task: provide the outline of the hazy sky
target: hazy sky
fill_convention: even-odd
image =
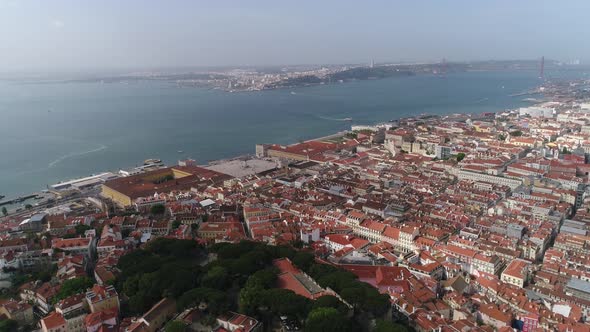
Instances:
[[[404,1],[286,0],[257,1],[190,0],[70,0],[0,0],[0,71],[56,70],[70,68],[178,66],[256,65],[368,62],[371,57],[378,61],[437,61],[444,57],[449,60],[514,59],[535,59],[541,56],[559,60],[590,59],[590,0],[545,1],[533,0],[408,0]]]

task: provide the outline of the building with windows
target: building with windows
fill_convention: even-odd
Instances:
[[[441,159],[446,159],[450,157],[452,152],[451,148],[447,146],[437,145],[435,147],[435,154],[436,158]]]
[[[501,281],[523,288],[527,281],[528,277],[528,271],[530,263],[524,260],[518,259],[511,261],[501,275]]]
[[[565,290],[566,294],[586,301],[590,301],[590,282],[586,281],[573,277],[566,284]]]
[[[102,184],[101,196],[110,199],[118,205],[125,207],[131,206],[136,202],[138,198],[147,197],[152,197],[157,193],[166,193],[179,190],[189,190],[194,187],[202,187],[214,184],[222,183],[226,180],[233,177],[208,169],[195,166],[174,166],[135,175],[113,179]]]
[[[115,289],[111,284],[107,286],[95,284],[86,294],[86,297],[90,310],[92,313],[109,309],[117,308],[117,310],[120,306],[118,294]]]

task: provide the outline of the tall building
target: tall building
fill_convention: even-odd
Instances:
[[[451,155],[451,148],[447,146],[436,145],[435,148],[435,156],[439,159],[445,159],[450,157]]]

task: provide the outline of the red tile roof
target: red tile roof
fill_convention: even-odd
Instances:
[[[66,239],[58,238],[52,240],[52,248],[62,249],[66,249],[74,247],[88,247],[90,243],[91,239],[89,238],[72,238]]]
[[[60,314],[56,312],[52,312],[51,314],[41,320],[47,329],[54,329],[61,326],[66,324],[64,317]]]
[[[109,309],[89,314],[85,317],[84,322],[87,328],[88,327],[94,326],[100,324],[101,324],[114,318],[116,319],[118,315],[118,310],[115,308],[111,308],[113,309]]]

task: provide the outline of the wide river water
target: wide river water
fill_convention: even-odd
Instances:
[[[180,88],[164,82],[116,83],[31,83],[0,80],[0,194],[11,197],[44,189],[46,185],[103,171],[115,171],[141,164],[147,158],[158,158],[169,164],[191,156],[200,163],[245,154],[252,154],[256,143],[293,143],[301,140],[327,135],[350,127],[350,123],[342,120],[351,117],[354,124],[369,124],[417,114],[479,113],[520,107],[527,104],[522,98],[509,96],[540,85],[536,72],[473,72],[449,74],[445,77],[425,75],[271,91],[230,93],[196,88]]]

